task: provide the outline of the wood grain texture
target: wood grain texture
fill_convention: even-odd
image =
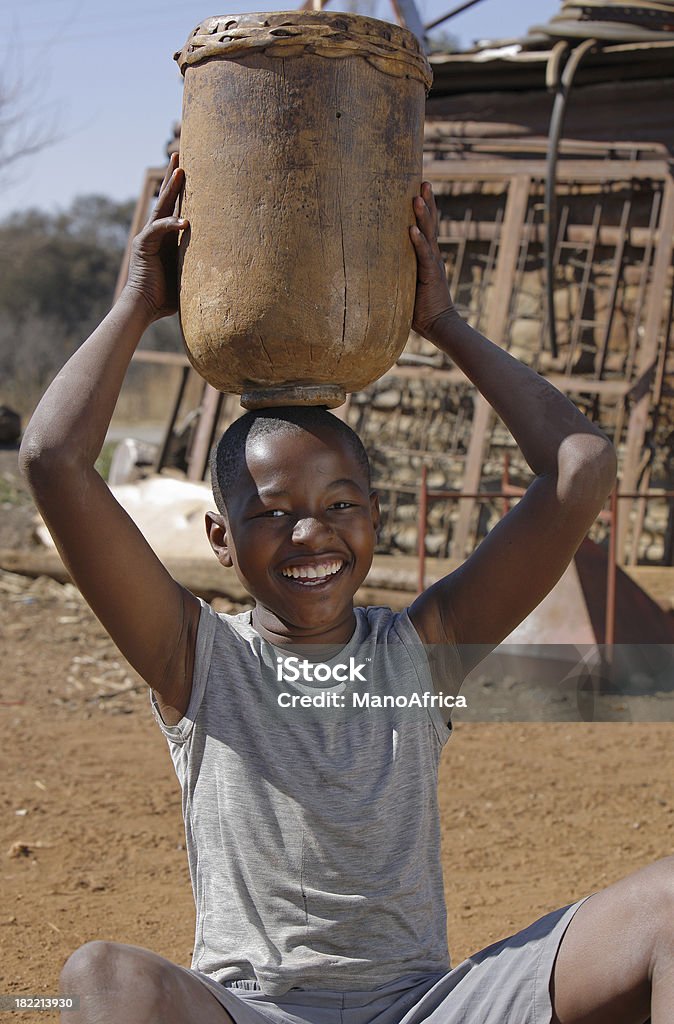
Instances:
[[[331,385],[329,404],[338,405],[343,393],[359,390],[384,373],[402,351],[410,330],[416,281],[416,261],[408,230],[413,221],[412,200],[421,183],[425,84],[418,76],[402,77],[383,72],[362,56],[343,55],[337,60],[304,49],[296,56],[274,56],[251,44],[251,53],[241,53],[241,39],[234,58],[215,56],[186,66],[180,161],[187,175],[182,211],[191,223],[181,242],[180,317],[190,359],[200,374],[220,391],[255,393],[258,404],[324,404],[322,386]],[[339,15],[345,24],[359,18]],[[275,388],[280,398],[263,394]],[[320,390],[303,393],[303,385]],[[299,23],[308,15],[294,14]]]

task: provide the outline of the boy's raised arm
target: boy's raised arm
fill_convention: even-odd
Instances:
[[[536,476],[523,498],[494,528],[460,568],[425,591],[413,604],[409,613],[422,639],[430,644],[452,640],[459,644],[466,673],[524,619],[558,581],[611,491],[616,475],[615,451],[607,438],[564,396],[547,381],[465,323],[453,306],[437,241],[438,215],[430,184],[424,183],[413,204],[418,225],[410,230],[418,261],[418,279],[413,328],[446,352],[474,384],[506,424]]]
[[[162,698],[162,702],[184,713],[191,686],[191,670],[199,607],[198,601],[169,575],[127,513],[121,508],[94,467],[105,437],[126,371],[141,336],[152,321],[174,311],[177,304],[176,281],[177,233],[187,225],[172,214],[184,179],[173,156],[151,217],[134,242],[128,282],[110,313],[61,370],[41,400],[25,432],[19,458],[38,507],[77,586],[126,658]]]

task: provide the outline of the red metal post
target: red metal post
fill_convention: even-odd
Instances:
[[[504,467],[502,477],[502,492],[508,492],[510,482],[509,479],[509,453],[507,450],[504,454]],[[508,498],[503,498],[503,511],[502,515],[504,516],[510,511],[510,503]]]
[[[606,611],[605,630],[605,645],[611,649],[615,641],[616,595],[617,567],[617,544],[618,532],[617,528],[618,504],[618,488],[617,483],[611,493],[610,504],[610,520],[607,571]]]
[[[419,507],[418,530],[418,554],[419,564],[418,569],[419,573],[418,578],[418,593],[422,593],[425,588],[425,564],[426,552],[425,548],[427,524],[428,488],[427,487],[427,468],[425,464],[422,468]]]

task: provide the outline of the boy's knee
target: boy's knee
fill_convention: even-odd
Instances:
[[[79,947],[68,957],[60,973],[60,986],[63,994],[72,994],[93,989],[101,989],[114,988],[121,970],[123,970],[119,954],[120,946],[114,942],[102,940],[92,940]]]
[[[661,949],[665,947],[674,951],[674,855],[660,859],[638,872],[639,888],[637,893],[638,913],[645,916],[651,923],[657,948]]]
[[[113,1000],[114,1007],[121,1007],[120,1000],[127,999],[137,1012],[138,1021],[146,1019],[142,1014],[149,1014],[151,1019],[170,1005],[173,998],[184,990],[184,979],[177,968],[149,950],[119,942],[96,939],[79,947],[68,958],[60,973],[59,984],[61,994]]]

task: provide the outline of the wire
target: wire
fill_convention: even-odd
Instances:
[[[446,21],[479,3],[482,0],[466,0],[468,1],[461,4],[447,13],[424,26],[425,30],[427,31]]]

